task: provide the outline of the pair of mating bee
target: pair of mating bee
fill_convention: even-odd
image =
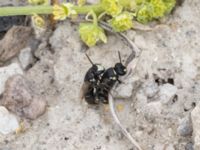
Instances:
[[[114,85],[117,82],[121,83],[119,79],[119,76],[122,76],[126,74],[126,67],[122,64],[121,59],[120,52],[118,52],[120,62],[116,63],[114,67],[109,67],[111,68],[106,69],[102,66],[99,64],[94,64],[91,60],[87,54],[86,55],[92,66],[86,73],[85,78],[84,76],[83,93],[82,98],[84,98],[88,104],[97,104],[101,103],[108,104],[108,95],[111,89]]]

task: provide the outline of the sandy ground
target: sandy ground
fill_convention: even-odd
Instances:
[[[152,31],[143,31],[133,30],[126,32],[127,35],[142,51],[135,69],[131,75],[124,79],[125,84],[120,85],[119,89],[126,89],[116,101],[116,105],[120,106],[119,115],[120,119],[129,131],[145,150],[193,150],[192,146],[194,143],[190,114],[199,101],[200,93],[200,65],[199,61],[200,57],[200,4],[198,0],[187,0],[182,5],[177,7],[175,11],[159,25],[155,27]],[[23,133],[18,134],[0,135],[0,150],[135,150],[134,146],[124,137],[119,128],[113,120],[108,109],[102,105],[85,109],[86,105],[82,103],[79,96],[81,87],[85,73],[91,65],[84,55],[85,50],[94,62],[103,64],[106,67],[113,66],[118,60],[117,50],[121,52],[123,61],[131,54],[131,50],[123,40],[111,34],[108,35],[108,44],[103,44],[87,49],[80,40],[76,25],[66,21],[58,24],[49,39],[43,36],[41,45],[33,52],[40,59],[28,70],[23,73],[31,82],[37,95],[41,95],[48,101],[48,106],[44,115],[31,122],[31,127]],[[131,89],[131,93],[126,95],[126,91]]]

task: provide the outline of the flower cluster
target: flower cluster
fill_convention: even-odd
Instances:
[[[170,12],[173,8],[175,6],[176,0],[136,0],[137,8],[137,17],[136,15],[137,21],[138,21],[142,23],[147,23],[152,20],[154,19],[158,19],[158,18],[162,17]]]
[[[60,5],[54,5],[53,7],[53,11],[54,19],[57,20],[64,20],[68,17],[72,16],[77,15],[77,13],[73,8],[73,4],[69,3],[64,3]]]
[[[102,0],[101,2],[102,6],[107,14],[113,16],[117,15],[121,13],[123,7],[120,5],[119,0]]]
[[[105,20],[108,22],[115,32],[122,32],[130,29],[134,27],[133,22],[133,18],[142,23],[146,23],[155,19],[161,18],[165,15],[170,12],[175,5],[176,0],[101,0],[100,3],[93,8],[91,7],[90,11],[86,12],[88,13],[87,17],[88,21],[93,21],[93,23],[84,23],[80,24],[79,29],[80,36],[83,41],[89,46],[94,46],[97,42],[101,41],[105,43],[108,42],[104,31],[98,24],[98,17],[102,19],[102,16],[106,14],[108,16]],[[63,20],[67,18],[67,17],[71,17],[78,14],[77,10],[82,13],[86,10],[81,10],[85,3],[85,0],[78,0],[78,6],[75,6],[70,3],[65,3],[58,5],[53,5],[53,11],[54,19],[59,20]],[[97,6],[99,6],[99,10],[95,12]],[[89,8],[88,6],[85,8]],[[92,18],[88,19],[92,16]]]
[[[98,41],[103,41],[105,43],[107,42],[107,38],[105,34],[103,29],[97,25],[90,23],[81,23],[79,28],[79,32],[82,40],[90,47],[95,45]]]
[[[133,27],[133,22],[132,24],[133,17],[134,16],[130,14],[132,13],[126,12],[125,12],[122,10],[129,9],[127,10],[132,10],[134,8],[135,4],[135,2],[131,0],[102,0],[101,3],[105,11],[108,15],[112,16],[112,19],[108,21],[112,27],[114,31],[119,32],[125,31]]]
[[[133,15],[131,13],[127,12],[124,12],[122,13],[117,16],[116,16],[110,20],[110,24],[114,30],[114,31],[118,32],[122,32],[127,30],[133,27],[133,23],[132,18],[133,20]]]

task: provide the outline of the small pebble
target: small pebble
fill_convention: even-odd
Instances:
[[[4,67],[0,67],[0,84],[1,82],[0,87],[0,95],[4,92],[5,86],[5,84],[9,77],[10,77],[16,74],[23,74],[23,72],[21,68],[18,63],[12,63],[14,64],[10,64],[9,66]]]
[[[156,82],[151,81],[149,82],[148,82],[143,85],[144,87],[144,91],[145,95],[149,98],[151,98],[157,94],[159,90],[159,88],[157,84],[154,83]]]
[[[21,65],[23,69],[27,69],[28,66],[33,63],[34,59],[31,51],[31,48],[29,47],[22,49],[18,57]]]
[[[164,85],[160,86],[160,90],[159,95],[160,99],[163,104],[168,104],[174,97],[177,92],[177,87],[173,85],[166,83],[168,84],[162,84]]]
[[[190,142],[186,144],[185,149],[186,150],[194,150],[193,145],[194,144]]]
[[[7,109],[4,107],[0,106],[0,133],[4,134],[8,134],[14,132],[19,126],[18,120],[17,120],[16,116],[12,115],[14,114],[9,113]]]
[[[31,27],[17,26],[13,26],[6,34],[2,40],[0,42],[0,60],[1,62],[5,62],[16,56],[20,51],[22,49],[27,46],[30,39],[31,39],[32,33],[32,29]]]
[[[7,80],[5,88],[5,93],[4,91],[3,97],[2,104],[8,109],[14,113],[21,117],[24,117],[30,119],[35,119],[42,115],[45,111],[46,107],[46,101],[41,98],[38,97],[40,96],[34,95],[34,92],[30,89],[30,85],[31,86],[29,82],[24,76],[20,75],[15,75]]]
[[[181,120],[178,128],[177,129],[178,134],[182,136],[185,136],[192,135],[193,129],[191,119],[189,116],[187,116]]]

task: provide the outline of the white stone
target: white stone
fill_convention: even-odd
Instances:
[[[159,95],[160,99],[163,104],[166,104],[173,99],[173,98],[177,92],[177,87],[173,85],[169,84],[165,84],[161,86],[160,89]]]
[[[131,97],[134,89],[135,87],[136,89],[139,83],[140,85],[139,80],[137,77],[132,77],[132,76],[126,79],[123,79],[123,83],[119,84],[117,88],[115,90],[115,98],[122,98],[126,99]]]
[[[144,84],[144,91],[145,95],[149,98],[151,98],[157,94],[159,90],[159,89],[158,85],[154,82],[152,81],[150,81]]]
[[[193,126],[193,134],[194,148],[195,150],[199,150],[200,148],[200,114],[199,116],[200,112],[200,102],[191,113],[192,122]]]
[[[9,113],[7,109],[4,107],[0,106],[0,133],[4,134],[8,134],[14,132],[18,127],[19,129],[19,124],[17,119],[16,116],[12,115],[14,114]]]
[[[22,49],[18,57],[20,62],[23,69],[26,69],[33,61],[33,56],[31,52],[31,48],[29,47]]]
[[[4,89],[5,83],[9,77],[10,77],[16,74],[23,74],[23,72],[19,65],[20,64],[14,63],[10,65],[5,67],[0,67],[0,96],[4,91]]]

